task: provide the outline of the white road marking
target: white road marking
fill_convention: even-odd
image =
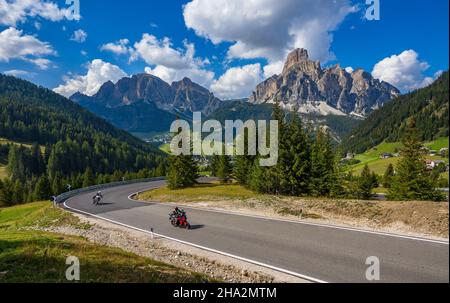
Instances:
[[[256,265],[264,267],[277,271],[300,278],[311,282],[320,283],[329,283],[322,280],[298,273],[274,266],[250,259],[231,254],[189,242],[167,236],[157,233],[153,232],[153,235],[166,239],[201,249],[222,255],[246,262]],[[73,197],[63,203],[65,208],[97,218],[119,225],[152,235],[152,232],[136,227],[126,224],[110,219],[73,208],[67,205],[67,204]]]
[[[276,221],[299,224],[326,228],[342,230],[371,234],[383,236],[399,238],[418,241],[422,241],[432,243],[447,245],[449,245],[449,241],[445,241],[423,238],[419,237],[409,236],[386,232],[374,231],[333,225],[307,222],[277,218],[272,218],[264,216],[245,214],[240,213],[236,212],[228,211],[217,210],[205,208],[201,208],[189,206],[183,206],[183,208],[209,212],[227,214],[246,217],[261,219],[266,220]],[[147,202],[169,206],[173,206],[173,204],[156,202],[146,201],[142,201],[131,198],[143,192],[154,189],[156,188],[148,188],[128,195],[128,198],[130,201],[146,203]]]

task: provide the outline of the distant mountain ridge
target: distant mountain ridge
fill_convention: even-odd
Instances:
[[[178,116],[189,117],[192,112],[202,112],[205,116],[209,115],[221,106],[222,102],[205,88],[193,82],[189,78],[185,78],[170,85],[158,77],[148,74],[140,74],[130,77],[123,78],[115,84],[110,81],[104,83],[95,95],[89,96],[79,93],[72,95],[70,99],[106,119],[118,127],[131,132],[167,132],[171,124]]]
[[[388,83],[375,79],[368,73],[361,69],[349,73],[338,65],[328,68],[322,69],[320,62],[310,60],[306,49],[297,49],[289,54],[281,75],[274,75],[257,86],[249,101],[255,104],[273,103],[279,101],[283,108],[304,114],[335,115],[353,115],[363,117],[375,109],[380,107],[388,101],[400,95],[400,91]]]
[[[182,111],[191,112],[200,111],[207,116],[220,106],[221,101],[205,88],[193,82],[189,78],[185,78],[180,81],[174,82],[170,85],[158,77],[148,74],[138,74],[131,77],[126,77],[121,79],[115,84],[110,81],[104,83],[96,94],[90,97],[79,93],[73,95],[69,98],[76,102],[85,104],[94,103],[104,106],[106,108],[116,108],[133,105],[134,103],[142,101],[146,103],[155,105],[157,109],[173,112],[175,108]]]

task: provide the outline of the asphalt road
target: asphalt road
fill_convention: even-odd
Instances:
[[[153,228],[155,233],[264,264],[283,270],[295,273],[318,282],[366,282],[367,258],[373,256],[380,260],[380,282],[449,282],[449,244],[444,242],[382,234],[325,226],[290,222],[186,208],[193,230],[178,229],[171,226],[168,217],[173,207],[164,204],[130,201],[129,195],[136,192],[165,185],[163,180],[153,182],[127,185],[104,190],[104,198],[100,206],[91,205],[93,193],[82,194],[67,201],[66,205],[70,208],[123,224],[146,230]]]

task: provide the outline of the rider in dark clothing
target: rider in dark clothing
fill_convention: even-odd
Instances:
[[[176,206],[173,212],[173,215],[177,217],[177,218],[182,216],[186,213],[185,212],[181,210],[177,207]]]

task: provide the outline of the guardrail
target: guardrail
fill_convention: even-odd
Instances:
[[[84,193],[92,191],[105,189],[118,186],[125,185],[141,183],[149,182],[154,181],[162,181],[166,179],[165,177],[157,177],[157,178],[135,179],[136,180],[121,181],[103,184],[87,187],[66,192],[56,197],[55,203],[60,204],[64,202],[68,199],[78,195],[82,193]]]

